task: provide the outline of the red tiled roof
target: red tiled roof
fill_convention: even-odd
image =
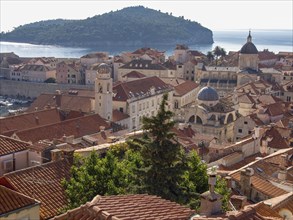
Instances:
[[[276,59],[278,58],[277,55],[276,56],[274,52],[269,52],[271,51],[263,50],[265,51],[260,51],[258,52],[258,56],[260,61],[267,60]]]
[[[284,111],[282,107],[280,107],[280,103],[272,103],[274,104],[270,104],[263,107],[266,108],[266,113],[267,113],[271,116],[275,116],[280,115],[284,113]]]
[[[290,147],[289,145],[289,141],[283,137],[275,127],[271,127],[271,128],[265,131],[261,140],[265,140],[267,137],[271,137],[272,139],[273,140],[269,141],[267,147],[277,149],[285,149]]]
[[[25,207],[32,206],[39,204],[38,202],[31,198],[22,194],[12,190],[0,185],[0,216],[3,215],[4,215],[10,212],[17,211],[17,209],[20,209]]]
[[[130,117],[128,114],[123,113],[116,109],[114,111],[113,109],[112,120],[113,122],[117,122]]]
[[[123,77],[134,78],[140,78],[147,77],[145,75],[137,71],[132,71],[124,75],[123,76]]]
[[[183,83],[179,85],[174,87],[175,91],[175,96],[182,96],[188,93],[189,92],[190,92],[197,88],[199,85],[194,82],[188,80]]]
[[[182,206],[174,202],[169,201],[156,196],[144,194],[139,194],[135,195],[127,195],[105,196],[96,196],[93,200],[78,208],[71,210],[66,213],[56,217],[52,220],[74,220],[79,219],[88,220],[97,219],[104,220],[108,219],[123,220],[156,220],[154,219],[161,220],[165,219],[174,220],[187,220],[196,212],[188,208]]]
[[[40,215],[42,219],[47,219],[51,217],[56,216],[65,205],[67,205],[67,201],[65,196],[65,192],[61,184],[61,180],[65,178],[69,178],[71,164],[66,160],[60,160],[55,162],[51,162],[38,166],[28,168],[6,174],[0,178],[0,184],[37,200],[41,202],[40,211]]]
[[[6,155],[15,152],[26,150],[29,148],[30,144],[22,141],[16,140],[12,138],[7,137],[2,135],[0,135],[0,156]]]
[[[126,82],[121,83],[113,87],[113,92],[117,94],[113,97],[113,101],[127,101],[127,99],[129,99],[133,97],[137,97],[146,95],[150,90],[153,86],[154,87],[156,92],[159,91],[163,91],[167,89],[170,89],[170,86],[165,83],[159,78],[155,76],[151,77],[148,77]]]
[[[58,110],[56,109],[49,109],[47,110],[36,111],[32,112],[18,115],[7,117],[0,119],[0,134],[2,134],[11,131],[22,130],[32,128],[38,126],[42,126],[48,124],[59,122],[61,121],[61,117]]]
[[[72,119],[53,124],[43,126],[25,130],[20,131],[15,133],[19,139],[27,141],[32,141],[30,142],[35,143],[41,140],[53,140],[54,138],[59,139],[63,137],[64,135],[69,136],[74,135],[74,138],[82,137],[82,136],[91,134],[96,133],[100,130],[100,126],[104,126],[107,130],[110,126],[106,121],[97,114],[92,114],[94,115],[89,115],[82,117]]]
[[[290,192],[286,194],[281,196],[270,199],[265,201],[265,204],[271,205],[270,206],[274,211],[279,212],[282,210],[286,209],[293,213],[293,192]]]
[[[92,111],[91,104],[91,99],[93,98],[89,93],[88,95],[90,96],[81,96],[62,94],[61,97],[60,108],[63,110],[72,110],[85,112],[87,113]],[[56,96],[56,94],[41,94],[31,105],[28,110],[30,112],[35,110],[35,108],[42,109],[44,109],[52,107],[56,107],[58,106]]]
[[[208,217],[202,216],[198,217],[195,217],[191,220],[282,220],[283,218],[276,212],[262,203],[257,203],[259,204],[245,206],[245,208],[241,210],[237,211],[230,211],[226,212],[226,213]]]
[[[271,197],[274,197],[282,195],[287,193],[286,191],[273,185],[273,184],[266,180],[264,180],[255,175],[251,177],[252,179],[252,187],[254,187],[257,191],[262,192],[262,193]],[[240,171],[235,173],[234,173],[230,176],[234,179],[239,182],[240,182]]]

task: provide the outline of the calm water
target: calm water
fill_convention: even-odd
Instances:
[[[108,51],[112,56],[126,51],[132,51],[138,48],[140,46],[126,47],[110,47],[88,48],[78,48],[62,47],[47,45],[35,45],[23,43],[0,42],[0,52],[13,52],[22,57],[39,57],[78,58],[90,52],[101,51]],[[252,39],[258,50],[268,49],[276,53],[280,51],[286,51],[293,52],[293,30],[256,30],[252,32]],[[211,51],[216,45],[223,47],[227,51],[237,51],[241,49],[242,45],[246,42],[246,38],[248,34],[247,30],[232,31],[214,31],[214,44],[206,45],[188,45],[190,49],[198,50],[207,53],[207,51]],[[147,45],[141,45],[140,47],[151,47],[166,51],[166,55],[172,55],[175,45],[158,47],[159,46]]]

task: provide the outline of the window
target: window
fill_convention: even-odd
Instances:
[[[139,111],[141,111],[141,102],[139,105]]]
[[[154,106],[154,100],[152,100],[152,106]]]
[[[244,121],[244,124],[248,124],[248,122],[246,121]]]
[[[242,129],[238,129],[238,133],[242,133]]]
[[[132,113],[135,113],[135,107],[136,106],[132,105]]]
[[[174,104],[174,108],[177,109],[178,109],[178,101],[176,100]]]
[[[291,101],[291,97],[289,96],[287,96],[287,102],[290,102]]]
[[[121,107],[120,106],[119,111],[123,113],[123,108]]]

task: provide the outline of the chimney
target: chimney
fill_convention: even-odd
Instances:
[[[61,99],[62,95],[60,90],[56,90],[56,96],[55,94],[56,103],[57,107],[61,107]]]
[[[249,198],[250,200],[251,192],[252,176],[254,175],[254,170],[251,168],[246,168],[242,170],[241,169],[240,176],[240,188],[242,195],[243,195],[247,196],[248,200]]]
[[[201,194],[201,200],[200,211],[200,215],[209,216],[223,212],[222,211],[222,196],[214,191],[216,183],[216,172],[210,172],[209,175],[209,181],[208,179],[209,187],[209,191],[205,191],[207,192]]]
[[[57,161],[62,159],[63,153],[60,149],[55,149],[51,150],[51,157],[52,161]]]
[[[289,154],[282,154],[281,157],[280,163],[280,167],[281,169],[285,169],[289,166],[288,155]]]
[[[243,209],[247,201],[247,197],[246,196],[232,195],[230,199],[230,200],[232,204],[236,210],[240,210]]]
[[[260,129],[257,125],[254,129],[254,139],[258,139],[260,136]]]

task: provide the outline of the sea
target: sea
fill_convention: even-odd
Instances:
[[[65,47],[50,45],[36,45],[24,43],[6,42],[0,42],[0,53],[9,52],[13,52],[21,57],[45,57],[68,58],[78,58],[84,55],[92,52],[103,51],[109,52],[110,55],[117,55],[123,52],[133,51],[141,47],[149,47],[164,51],[167,56],[172,55],[175,47],[175,45],[166,46],[150,45],[152,44],[129,47],[111,47],[87,48]],[[252,41],[260,52],[265,49],[277,53],[281,51],[293,52],[293,30],[252,30]],[[221,31],[213,31],[214,44],[208,44],[186,45],[191,49],[200,51],[206,54],[207,52],[213,50],[214,46],[219,46],[225,49],[227,52],[232,51],[239,51],[246,42],[248,34],[248,30],[225,30]],[[8,110],[15,110],[26,106],[13,105],[8,107],[0,104],[0,117],[8,115]],[[3,102],[12,97],[1,97]],[[177,43],[181,45],[181,42]]]
[[[107,46],[95,48],[65,47],[50,45],[37,45],[24,43],[6,42],[0,42],[0,52],[13,52],[21,57],[46,57],[69,58],[78,58],[88,53],[100,51],[107,51],[111,55],[117,55],[123,52],[133,51],[141,47],[149,47],[164,51],[167,56],[173,55],[172,54],[176,45],[162,46],[147,44],[133,46],[121,47]],[[252,41],[260,52],[265,49],[277,53],[281,51],[293,52],[293,30],[252,30]],[[232,51],[239,51],[245,42],[248,35],[248,30],[225,30],[221,31],[213,31],[214,44],[203,44],[187,45],[190,49],[199,51],[206,53],[212,50],[215,46],[219,46],[225,49],[227,52]],[[182,44],[179,40],[177,44]]]

